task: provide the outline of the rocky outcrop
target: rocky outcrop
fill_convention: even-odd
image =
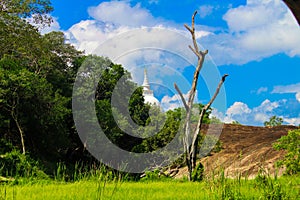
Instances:
[[[267,172],[272,176],[276,171],[275,163],[284,156],[285,152],[283,151],[277,151],[273,149],[272,144],[282,136],[287,134],[289,130],[293,130],[299,128],[294,126],[259,127],[228,124],[223,124],[221,135],[219,133],[219,138],[222,143],[222,150],[217,153],[212,153],[211,155],[201,159],[201,163],[204,165],[205,173],[208,176],[219,173],[222,169],[227,177],[232,177],[240,176],[250,178],[254,178],[261,169]],[[220,125],[210,125],[209,129],[207,125],[203,127],[204,133],[213,134],[218,135],[218,130],[220,129]],[[177,178],[187,174],[187,169],[183,167],[177,175]],[[282,174],[284,169],[278,169],[278,175]]]

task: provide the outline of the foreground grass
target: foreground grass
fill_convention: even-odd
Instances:
[[[264,181],[252,180],[234,180],[222,179],[199,182],[190,182],[174,180],[162,181],[129,182],[111,181],[113,182],[97,181],[81,181],[73,183],[67,183],[51,181],[49,182],[40,182],[32,184],[16,185],[10,185],[4,184],[0,185],[0,199],[32,200],[33,199],[53,199],[57,200],[61,199],[66,200],[70,199],[74,200],[85,199],[132,199],[136,200],[143,199],[189,199],[271,199],[298,199],[300,192],[300,177],[283,177],[276,181],[272,180],[272,186],[262,185]]]

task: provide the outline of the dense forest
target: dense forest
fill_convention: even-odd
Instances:
[[[29,171],[33,173],[36,168],[51,176],[57,167],[57,163],[62,163],[72,170],[75,163],[89,167],[98,162],[86,149],[79,137],[74,124],[72,112],[72,97],[73,85],[79,68],[83,63],[97,67],[101,72],[102,76],[99,80],[95,94],[95,104],[99,124],[108,138],[115,144],[125,150],[135,152],[150,152],[166,145],[178,131],[184,110],[180,108],[163,113],[160,108],[153,108],[155,115],[149,119],[150,105],[144,103],[142,88],[137,86],[131,79],[131,75],[123,66],[112,63],[109,59],[93,55],[87,55],[83,52],[77,50],[67,42],[62,32],[52,32],[45,34],[41,34],[39,28],[49,26],[52,20],[48,15],[53,9],[49,0],[36,1],[10,1],[6,0],[1,2],[0,23],[0,112],[0,164],[0,176],[21,176]],[[128,90],[134,89],[133,95],[128,99],[130,116],[135,123],[142,127],[147,127],[144,132],[155,131],[155,126],[147,126],[152,122],[165,120],[165,125],[155,136],[144,139],[126,134],[116,124],[110,103],[113,89],[121,77]],[[204,119],[205,123],[209,123],[209,110]],[[201,105],[196,105],[196,115],[201,109]],[[136,130],[136,134],[145,134],[140,130]],[[119,118],[122,118],[122,113],[118,113]],[[125,124],[130,128],[131,124]],[[34,24],[29,22],[28,17]]]

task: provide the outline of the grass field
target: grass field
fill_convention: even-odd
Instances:
[[[300,195],[300,179],[297,175],[296,177],[285,177],[277,179],[263,178],[258,178],[254,180],[247,180],[237,179],[233,180],[220,178],[214,180],[198,182],[189,182],[181,180],[147,181],[133,182],[111,181],[103,181],[89,180],[70,183],[51,181],[21,184],[14,185],[10,184],[4,184],[0,185],[0,199],[33,200],[31,199],[60,200],[99,199],[131,199],[135,200],[144,199],[168,199],[172,200],[181,199],[275,199],[299,199]]]

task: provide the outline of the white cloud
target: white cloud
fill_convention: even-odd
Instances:
[[[176,94],[172,96],[171,97],[167,95],[163,97],[161,101],[161,105],[163,109],[163,110],[168,111],[166,110],[171,110],[180,107],[184,107],[180,97],[178,94]],[[189,93],[188,91],[186,94],[183,94],[184,99],[185,97],[186,102],[188,101]],[[194,102],[198,102],[197,96],[198,94],[197,90],[196,93],[195,97]]]
[[[228,32],[223,32],[219,34],[211,35],[203,40],[203,44],[210,50],[211,54],[218,65],[229,64],[238,64],[242,65],[251,61],[258,61],[279,53],[284,53],[292,57],[295,56],[300,56],[300,30],[296,21],[291,13],[282,1],[278,0],[248,0],[246,5],[231,9],[222,17],[228,23]]]
[[[266,100],[262,102],[260,106],[254,108],[253,111],[257,113],[259,113],[263,112],[263,113],[267,112],[271,112],[275,109],[279,107],[279,102],[275,101],[276,102],[271,102],[270,100],[266,99]],[[284,99],[283,101],[285,101]]]
[[[134,7],[130,6],[129,2],[119,1],[112,1],[110,2],[104,2],[95,7],[90,7],[88,10],[90,16],[97,20],[105,22],[111,22],[118,25],[129,26],[152,26],[156,24],[157,24],[158,20],[153,17],[150,12],[146,9],[141,8],[140,4],[136,4]]]
[[[52,21],[53,20],[51,24],[49,25],[51,26],[40,25],[42,24],[36,24],[34,21],[33,17],[25,19],[31,24],[37,27],[38,27],[38,28],[42,35],[49,33],[53,31],[60,31],[60,25],[58,21],[58,18],[54,17],[52,17]],[[50,17],[49,15],[48,17]]]
[[[161,101],[161,106],[165,111],[174,109],[179,107],[183,107],[183,105],[181,101],[180,96],[176,94],[177,95],[171,96],[173,97],[168,96],[164,96]]]
[[[230,123],[233,121],[237,121],[242,124],[249,125],[261,125],[271,117],[275,115],[282,118],[285,123],[294,125],[298,125],[300,121],[300,115],[297,117],[293,117],[285,112],[280,112],[280,111],[288,109],[290,101],[289,103],[286,99],[281,100],[272,102],[267,99],[258,106],[253,108],[249,108],[248,105],[242,102],[236,102],[228,108],[225,115],[214,108],[211,115],[216,117],[226,123]]]
[[[117,27],[110,23],[105,23],[100,21],[92,20],[84,20],[74,25],[67,31],[65,33],[67,37],[70,41],[73,44],[80,50],[85,50],[86,53],[93,53],[94,50],[102,43],[108,39],[120,34],[126,32],[131,29],[127,27],[123,26]]]
[[[266,87],[262,87],[258,89],[256,93],[259,95],[260,94],[268,91],[268,88]]]
[[[300,92],[299,92],[297,93],[296,94],[296,98],[300,103]]]
[[[297,125],[295,126],[300,125],[300,117],[298,118],[285,118],[284,121],[285,122],[289,124],[295,125]]]
[[[202,5],[204,6],[200,6],[199,9],[199,14],[201,18],[205,18],[207,16],[212,14],[214,7],[210,5]]]
[[[287,8],[282,1],[276,0],[248,0],[246,5],[235,8],[230,8],[224,16],[224,20],[228,23],[228,30],[217,30],[214,34],[212,27],[205,27],[197,25],[196,37],[205,48],[209,50],[210,54],[217,65],[230,64],[244,64],[255,60],[257,61],[270,56],[280,53],[284,53],[290,56],[300,56],[300,30],[298,25],[291,13]],[[87,53],[91,53],[98,46],[105,41],[127,31],[133,30],[137,28],[153,27],[160,28],[167,28],[182,34],[190,38],[189,33],[180,25],[153,16],[150,11],[142,7],[141,4],[131,5],[129,1],[112,1],[108,2],[103,2],[97,6],[89,8],[88,12],[95,20],[86,20],[74,25],[67,33],[72,41],[81,50],[86,50]],[[171,38],[161,36],[157,36],[160,43],[171,49],[179,45],[187,51],[185,44],[179,44]],[[212,12],[216,8],[209,5],[200,6],[200,15],[204,17]],[[133,46],[138,43],[145,46],[144,40],[149,39],[144,35],[138,35],[131,46]]]
[[[254,116],[254,120],[257,122],[264,122],[268,120],[270,118],[267,114],[263,113],[256,113]]]
[[[196,58],[188,48],[190,42],[190,38],[186,30],[176,28],[170,23],[153,17],[149,11],[143,8],[138,4],[133,6],[127,1],[113,1],[111,2],[104,2],[95,7],[90,8],[89,11],[94,20],[84,20],[72,26],[66,33],[69,39],[78,49],[83,50],[87,53],[91,53],[110,57],[113,61],[121,64],[127,68],[133,68],[139,65],[147,63],[158,62],[175,67],[183,63],[177,59],[186,59],[191,62]],[[196,37],[199,38],[209,35],[209,32],[201,30],[196,32]],[[153,47],[158,47],[155,52],[148,49]],[[173,59],[171,58],[170,53],[173,53]],[[182,68],[188,65],[181,65]]]
[[[300,83],[296,83],[298,84],[294,84],[282,86],[275,86],[272,92],[273,93],[283,94],[290,93],[296,93],[296,98],[300,103]]]
[[[248,113],[246,114],[251,113],[251,111],[248,106],[244,103],[240,102],[236,102],[231,106],[229,107],[226,113],[226,114],[230,116],[233,115],[241,115],[246,113]]]

